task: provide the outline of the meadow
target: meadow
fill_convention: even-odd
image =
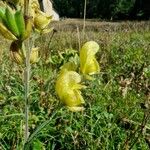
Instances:
[[[35,45],[40,47],[40,61],[36,64],[32,65],[30,81],[30,95],[29,130],[30,134],[34,132],[35,134],[29,138],[27,149],[38,150],[115,150],[126,150],[130,149],[137,150],[146,150],[150,149],[150,21],[145,21],[107,22],[95,20],[87,20],[84,32],[83,29],[83,20],[65,19],[61,21],[51,23],[51,26],[55,28],[55,31],[41,36],[36,40]],[[5,150],[19,150],[23,149],[24,133],[24,96],[23,73],[23,68],[15,64],[11,59],[9,55],[9,51],[10,41],[4,39],[0,37],[1,41],[0,52],[0,149]],[[86,42],[91,40],[96,41],[100,46],[100,51],[95,55],[100,65],[101,70],[99,74],[95,75],[95,81],[83,81],[87,88],[82,90],[83,95],[85,102],[85,110],[81,112],[71,112],[60,102],[55,90],[55,82],[61,66],[70,59],[75,57],[79,52],[80,47]]]

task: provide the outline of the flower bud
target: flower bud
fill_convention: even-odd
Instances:
[[[10,50],[10,56],[14,62],[16,62],[18,64],[22,64],[24,60],[24,56],[21,51],[22,45],[22,43],[18,41],[15,41],[11,43]]]
[[[22,64],[23,63],[23,59],[21,53],[16,51],[15,52],[11,51],[10,50],[10,55],[12,59],[12,60],[18,64]]]

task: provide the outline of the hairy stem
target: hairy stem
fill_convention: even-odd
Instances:
[[[29,110],[29,86],[30,72],[30,49],[29,40],[27,41],[26,52],[25,67],[24,78],[25,86],[24,84],[25,88],[25,142],[27,141],[29,134],[28,124],[28,120],[29,114],[28,116]]]
[[[29,136],[29,129],[28,125],[29,111],[29,87],[30,71],[30,40],[28,39],[25,47],[26,51],[25,65],[24,74],[24,79],[25,95],[25,144]],[[24,0],[24,16],[29,16],[29,4],[30,0]]]

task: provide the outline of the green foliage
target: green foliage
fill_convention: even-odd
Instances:
[[[30,136],[28,145],[29,149],[42,149],[51,150],[64,149],[68,150],[77,149],[89,149],[93,150],[100,149],[109,149],[113,150],[122,148],[125,141],[141,124],[145,110],[140,107],[147,100],[148,96],[150,80],[149,81],[150,69],[150,58],[149,41],[150,35],[148,22],[132,22],[112,23],[86,22],[86,30],[84,39],[80,31],[80,41],[82,45],[86,41],[93,40],[98,42],[102,50],[98,53],[97,58],[101,67],[101,72],[99,75],[95,75],[95,79],[93,82],[85,81],[86,89],[83,89],[83,96],[86,102],[85,105],[85,112],[70,113],[66,108],[61,105],[55,92],[55,82],[59,68],[62,64],[68,61],[70,57],[74,58],[78,52],[78,42],[76,28],[74,28],[74,24],[78,25],[81,32],[82,27],[82,22],[78,21],[70,22],[72,21],[64,22],[66,21],[53,24],[58,31],[54,36],[50,45],[48,46],[50,34],[42,36],[36,41],[35,45],[42,47],[40,52],[41,54],[47,52],[47,59],[42,58],[38,63],[33,65],[31,77],[30,100],[29,127]],[[24,118],[23,114],[24,110],[24,104],[23,97],[24,89],[22,85],[23,75],[23,70],[17,65],[11,62],[8,53],[8,49],[9,43],[2,40],[2,47],[4,51],[0,65],[0,138],[0,148],[5,150],[14,149],[18,150],[22,149],[24,136]],[[150,121],[148,119],[146,131],[142,133],[132,149],[135,150],[140,149],[144,150],[149,149],[146,139],[149,132]],[[134,137],[129,139],[129,146],[130,146]],[[136,138],[140,132],[138,131],[135,136]]]
[[[87,0],[87,6],[86,17],[89,18],[111,19],[136,19],[143,18],[148,19],[150,14],[150,10],[148,6],[150,5],[150,2],[147,0],[91,0]],[[73,0],[53,0],[54,7],[58,12],[61,17],[78,18],[83,18],[84,2],[86,1],[82,0],[77,0],[79,1]]]
[[[127,16],[131,14],[130,13],[134,6],[135,2],[135,0],[120,0],[116,1],[116,4],[115,4],[113,12],[114,12],[113,15],[113,17],[117,17],[117,15],[122,14],[123,16],[123,14]]]

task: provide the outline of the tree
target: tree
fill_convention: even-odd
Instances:
[[[150,0],[87,0],[87,7],[86,14],[86,18],[92,18],[111,19],[137,19],[141,18],[142,19],[149,19],[150,17]],[[84,4],[84,0],[53,0],[54,7],[58,12],[61,17],[78,18],[83,18]]]

